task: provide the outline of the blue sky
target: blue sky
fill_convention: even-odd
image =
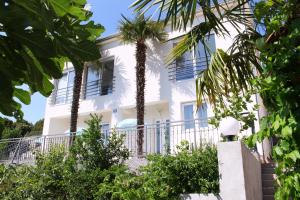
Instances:
[[[129,5],[135,1],[133,0],[88,0],[89,5],[91,6],[91,10],[94,14],[92,18],[95,22],[102,24],[106,30],[103,35],[104,37],[117,32],[118,23],[121,18],[121,14],[131,17],[133,13],[132,10],[128,9]],[[24,113],[24,119],[34,123],[38,120],[44,117],[46,98],[37,93],[32,96],[32,100],[30,105],[23,105],[22,109]]]

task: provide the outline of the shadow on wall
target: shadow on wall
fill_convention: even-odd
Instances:
[[[91,98],[91,100],[93,104],[93,110],[109,110],[113,109],[117,107],[123,102],[128,100],[129,97],[131,93],[130,88],[132,87],[131,83],[132,81],[130,77],[131,77],[126,69],[122,56],[124,56],[122,53],[122,48],[121,50],[121,54],[119,55],[115,53],[111,53],[110,50],[118,47],[121,45],[122,47],[127,46],[122,44],[118,40],[107,45],[105,45],[105,49],[110,49],[101,51],[102,58],[106,58],[110,57],[114,58],[114,69],[113,74],[114,78],[113,87],[113,92],[110,94]]]

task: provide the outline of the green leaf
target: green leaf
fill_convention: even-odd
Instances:
[[[285,126],[282,130],[281,132],[283,137],[291,137],[293,132],[292,128],[288,126]]]
[[[290,146],[289,142],[284,140],[283,139],[280,143],[280,147],[285,151],[289,151],[288,150]]]
[[[289,158],[290,158],[295,162],[298,160],[296,159],[300,159],[300,154],[298,150],[295,150],[290,153],[285,156]]]
[[[21,102],[27,105],[29,105],[31,101],[31,97],[29,92],[25,90],[19,88],[15,88],[14,91],[14,96],[18,98]]]
[[[280,156],[284,155],[283,154],[283,151],[282,150],[279,146],[275,146],[274,149],[275,153]]]
[[[273,122],[273,127],[276,132],[278,130],[280,126],[280,122],[277,120]]]
[[[85,11],[81,8],[73,6],[71,6],[68,12],[72,15],[78,17],[79,20],[85,20],[86,18],[86,14],[85,16],[86,11]]]
[[[69,11],[70,7],[70,0],[48,0],[51,5],[58,16],[62,16],[66,15]]]

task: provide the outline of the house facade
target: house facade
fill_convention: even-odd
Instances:
[[[146,77],[145,100],[145,125],[151,128],[152,136],[145,139],[145,141],[151,140],[155,144],[153,148],[149,143],[147,148],[155,149],[153,151],[162,151],[162,144],[168,141],[178,144],[185,133],[184,139],[191,140],[200,140],[198,132],[203,131],[206,135],[213,134],[210,139],[212,143],[220,140],[219,132],[212,129],[208,123],[208,119],[213,116],[213,109],[207,101],[198,110],[196,106],[196,90],[195,79],[198,73],[207,67],[209,56],[205,55],[203,44],[201,43],[194,49],[186,53],[180,58],[170,64],[166,65],[166,58],[179,39],[186,32],[174,31],[167,26],[165,30],[168,34],[168,38],[167,42],[161,43],[149,40],[147,44]],[[84,70],[79,110],[78,125],[79,130],[86,127],[85,121],[89,118],[90,113],[95,113],[103,116],[102,121],[104,129],[117,128],[126,128],[126,122],[132,122],[136,117],[135,99],[136,95],[135,67],[136,63],[135,56],[135,44],[124,44],[120,39],[120,35],[116,34],[98,40],[99,49],[102,58],[94,63],[87,63]],[[63,76],[60,80],[54,80],[55,89],[47,101],[45,113],[43,135],[61,135],[69,132],[71,106],[74,75],[74,69],[71,63],[66,63],[65,66]],[[213,33],[207,36],[206,42],[213,52],[216,48],[227,50],[232,43],[233,39],[237,32],[229,23],[223,23],[230,31],[232,35],[225,37],[218,36]],[[164,131],[176,127],[172,132],[178,132],[179,136],[169,136],[169,138],[161,136],[162,128],[160,127],[164,127]],[[204,21],[200,12],[195,24]],[[126,138],[127,142],[135,143],[136,137]],[[256,121],[254,129],[258,127],[258,123]],[[187,133],[193,133],[187,138]],[[251,130],[244,133],[251,134]],[[256,98],[252,97],[255,104]]]

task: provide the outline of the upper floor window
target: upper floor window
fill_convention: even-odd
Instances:
[[[186,52],[180,57],[176,59],[174,63],[170,68],[171,78],[177,80],[182,80],[194,78],[198,73],[206,68],[210,60],[211,56],[209,52],[210,51],[205,51],[204,44],[200,41],[196,48],[191,51]],[[214,52],[216,48],[215,43],[215,38],[213,34],[207,36],[204,42],[207,46],[211,52]],[[175,42],[174,47],[176,44]]]
[[[92,96],[105,95],[112,93],[113,87],[113,76],[114,64],[114,60],[107,60],[109,61],[104,61],[99,65],[92,65],[88,67],[87,79],[85,89],[85,97],[87,98]]]
[[[61,79],[57,80],[56,83],[55,98],[53,99],[55,104],[59,104],[66,103],[71,101],[73,96],[73,88],[75,73],[73,70],[64,73]]]

